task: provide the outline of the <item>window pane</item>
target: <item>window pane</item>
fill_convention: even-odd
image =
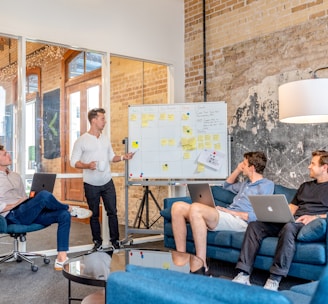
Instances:
[[[69,69],[68,74],[69,79],[79,76],[84,74],[84,52],[82,52],[78,55],[69,63],[68,68]]]
[[[70,156],[75,142],[80,135],[80,92],[78,92],[70,94],[69,100],[70,112],[70,124],[69,126],[70,138],[69,137],[70,148],[69,154]]]
[[[88,52],[86,54],[86,69],[85,67],[86,72],[88,72],[101,68],[102,64],[102,55],[96,53],[92,53]]]
[[[35,120],[36,122],[35,115],[35,101],[26,104],[26,148],[27,146],[26,155],[26,173],[28,174],[32,174],[34,173],[36,168],[35,147]]]
[[[17,48],[18,40],[0,35],[0,107],[0,143],[5,146],[6,150],[10,152],[13,159],[15,159],[16,149],[15,145],[16,123],[16,111],[15,111],[17,103],[17,86],[14,79],[17,77]],[[13,162],[11,169],[15,170],[15,162]]]
[[[32,75],[27,76],[26,87],[26,93],[32,93],[37,92],[39,91],[38,84],[38,75],[34,74],[30,74]]]

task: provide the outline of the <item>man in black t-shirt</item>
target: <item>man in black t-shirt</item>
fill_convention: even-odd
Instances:
[[[292,213],[296,219],[295,223],[287,223],[287,224],[263,222],[257,221],[250,223],[246,231],[240,255],[236,267],[240,271],[233,281],[244,284],[250,285],[249,279],[257,253],[261,245],[262,241],[265,237],[278,237],[278,242],[275,253],[273,263],[270,269],[270,276],[266,282],[264,288],[272,290],[278,290],[280,282],[283,276],[287,276],[295,251],[295,240],[300,229],[305,225],[318,218],[326,218],[328,210],[328,152],[320,150],[312,152],[312,159],[308,168],[310,172],[310,177],[315,180],[303,183],[299,188],[293,200],[289,205]]]

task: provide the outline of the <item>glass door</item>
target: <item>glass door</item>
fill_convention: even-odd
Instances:
[[[81,135],[88,131],[89,125],[87,114],[90,109],[98,107],[101,105],[101,78],[96,78],[76,85],[73,85],[67,88],[66,95],[67,109],[69,109],[67,114],[68,130],[65,142],[70,156],[75,142]],[[84,201],[84,196],[83,183],[81,178],[66,179],[66,200],[77,201]],[[66,173],[82,173],[82,170],[76,169],[70,166],[69,156],[65,161]]]

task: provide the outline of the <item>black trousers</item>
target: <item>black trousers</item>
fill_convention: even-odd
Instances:
[[[295,240],[299,231],[305,224],[299,223],[294,223],[280,224],[255,221],[250,223],[247,228],[238,262],[237,263],[236,268],[251,274],[256,256],[262,242],[265,237],[278,237],[278,241],[272,265],[270,268],[270,273],[278,275],[285,276],[288,274],[290,266],[294,256],[295,250]]]
[[[99,220],[99,209],[100,199],[101,197],[108,217],[109,230],[110,234],[110,242],[114,243],[119,240],[119,232],[117,215],[116,200],[116,192],[113,180],[110,180],[107,184],[100,186],[95,186],[85,183],[84,182],[84,186],[85,194],[89,208],[93,213],[90,219],[90,224],[93,240],[102,243],[101,230]]]

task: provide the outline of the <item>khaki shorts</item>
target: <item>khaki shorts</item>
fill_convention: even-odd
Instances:
[[[219,214],[219,220],[217,226],[213,229],[208,229],[211,231],[232,231],[243,232],[247,229],[248,223],[240,218],[240,217],[229,214],[229,213],[218,210],[217,210]]]

